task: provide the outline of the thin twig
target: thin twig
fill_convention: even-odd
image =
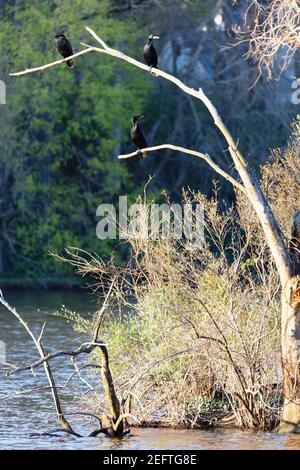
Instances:
[[[161,363],[172,359],[183,354],[189,353],[195,350],[193,349],[195,348],[189,348],[184,350],[173,353],[160,359],[154,361],[145,369],[139,375],[134,381],[130,388],[128,392],[130,394],[133,389],[137,384],[142,377],[159,364]]]
[[[98,340],[98,337],[101,324],[103,315],[108,306],[108,301],[112,292],[112,290],[116,280],[116,276],[114,276],[107,294],[105,298],[101,309],[98,314],[95,328],[93,337],[93,341],[95,344]]]
[[[52,387],[48,387],[40,387],[29,389],[12,392],[6,395],[0,397],[0,401],[12,398],[12,397],[20,395],[24,395],[38,391],[51,390],[52,390]],[[64,386],[56,386],[57,390],[58,389],[64,388]]]

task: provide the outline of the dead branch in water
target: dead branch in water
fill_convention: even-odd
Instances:
[[[49,432],[43,433],[42,435],[56,435],[57,432],[65,432],[82,438],[82,436],[73,430],[64,415],[73,413],[63,413],[62,408],[52,372],[49,361],[55,358],[63,356],[71,356],[75,370],[81,380],[80,371],[75,362],[75,358],[81,354],[90,354],[95,348],[99,347],[101,351],[101,376],[104,388],[112,416],[111,425],[93,431],[89,436],[93,437],[97,435],[101,432],[113,435],[122,435],[124,431],[124,421],[127,417],[123,414],[121,405],[117,397],[109,365],[109,355],[105,344],[98,339],[101,322],[103,314],[108,306],[108,301],[113,289],[115,278],[114,278],[97,317],[93,341],[84,343],[76,350],[68,351],[61,350],[54,353],[45,354],[41,342],[45,327],[45,323],[37,339],[28,325],[17,311],[5,299],[0,289],[0,301],[19,321],[33,341],[40,355],[40,359],[32,363],[25,366],[14,367],[12,370],[8,371],[6,375],[11,375],[17,372],[28,370],[34,371],[33,369],[43,364],[50,387],[46,388],[51,390],[58,419],[62,427]],[[90,413],[78,412],[72,414],[78,414],[92,416],[96,418],[101,422],[100,418]],[[32,434],[40,436],[41,434]]]
[[[109,357],[107,348],[104,344],[100,345],[99,343],[99,347],[101,351],[102,360],[101,361],[101,376],[103,385],[109,405],[112,418],[112,424],[113,432],[117,435],[122,435],[124,432],[124,426],[126,417],[123,413],[121,405],[119,400],[116,394],[113,380],[110,369],[109,362]],[[103,303],[103,305],[97,316],[93,339],[96,344],[97,342],[103,315],[107,306],[108,300],[111,294],[116,280],[116,276],[113,278],[108,292]]]
[[[61,350],[54,353],[50,353],[46,355],[40,359],[30,364],[23,366],[17,367],[7,372],[6,375],[8,376],[21,371],[32,370],[37,367],[52,359],[63,356],[68,356],[75,357],[83,353],[90,354],[96,347],[101,345],[101,343],[90,342],[92,343],[84,343],[77,349],[73,351],[67,351]]]
[[[58,419],[64,430],[72,434],[76,435],[75,431],[73,430],[71,426],[66,419],[65,419],[60,400],[55,383],[54,377],[49,363],[46,358],[46,356],[41,342],[42,336],[44,332],[45,324],[43,326],[40,334],[38,338],[35,336],[28,325],[14,307],[11,306],[5,299],[1,290],[0,291],[0,301],[3,306],[16,318],[26,331],[31,338],[39,354],[44,367],[45,373],[50,386],[51,391]]]

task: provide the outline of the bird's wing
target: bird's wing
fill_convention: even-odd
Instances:
[[[63,39],[63,40],[58,42],[57,46],[58,50],[63,57],[66,58],[73,54],[73,50],[70,41],[67,39]]]
[[[71,44],[69,40],[67,38],[65,42],[66,44],[66,50],[68,50],[68,54],[71,55],[73,55],[73,49]]]
[[[143,132],[139,127],[139,148],[146,148],[147,146],[146,138],[145,137]]]

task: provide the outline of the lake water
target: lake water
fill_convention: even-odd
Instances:
[[[141,429],[133,428],[131,434],[120,440],[113,440],[100,435],[95,438],[76,438],[72,436],[52,437],[30,437],[30,433],[47,431],[57,427],[52,399],[49,391],[37,391],[23,395],[18,394],[5,398],[10,394],[47,385],[42,367],[36,369],[36,378],[28,370],[6,377],[4,367],[0,365],[0,449],[137,449],[264,449],[300,449],[300,436],[278,435],[274,433],[257,433],[232,430],[211,431],[193,430]],[[61,304],[88,317],[96,309],[91,296],[87,291],[79,289],[75,291],[55,290],[44,291],[24,290],[4,291],[4,296],[22,315],[33,328],[35,333],[39,332],[43,322],[47,321],[43,343],[47,352],[65,348],[74,349],[74,345],[79,346],[84,339],[74,333],[71,327],[64,319],[51,316],[52,312],[60,309]],[[25,364],[33,362],[38,356],[33,344],[15,318],[0,305],[0,341],[4,342],[6,347],[6,362],[14,364]],[[80,411],[84,394],[93,393],[78,377],[73,377],[68,388],[59,389],[65,410]],[[62,387],[73,372],[73,366],[68,358],[54,359],[56,384]],[[87,435],[94,427],[86,418],[79,421],[68,417],[78,432]],[[86,374],[85,376],[96,390],[99,385],[96,375],[93,381]]]

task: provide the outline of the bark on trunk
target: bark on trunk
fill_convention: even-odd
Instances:
[[[105,424],[102,417],[102,427],[107,429],[107,434],[114,436],[119,436],[123,434],[124,430],[124,421],[122,418],[122,412],[121,408],[120,403],[116,395],[113,381],[109,365],[109,358],[106,346],[100,346],[101,351],[102,355],[101,368],[101,374],[103,386],[106,394],[110,409],[112,417],[112,423],[108,427],[107,422],[107,418]]]
[[[204,103],[214,120],[215,125],[217,126],[225,138],[229,146],[229,151],[246,191],[247,196],[256,213],[265,235],[265,237],[277,267],[280,277],[282,285],[286,285],[291,276],[290,261],[287,250],[281,235],[277,222],[256,178],[239,150],[234,140],[221,118],[216,108],[200,88],[198,98]]]
[[[282,288],[282,363],[284,404],[280,425],[278,427],[278,432],[300,432],[300,255],[300,213],[298,210],[294,215],[289,246],[289,252],[293,276]]]
[[[296,276],[289,281],[283,289],[282,294],[282,361],[283,385],[284,405],[280,423],[278,427],[278,432],[289,432],[300,433],[300,276]]]

